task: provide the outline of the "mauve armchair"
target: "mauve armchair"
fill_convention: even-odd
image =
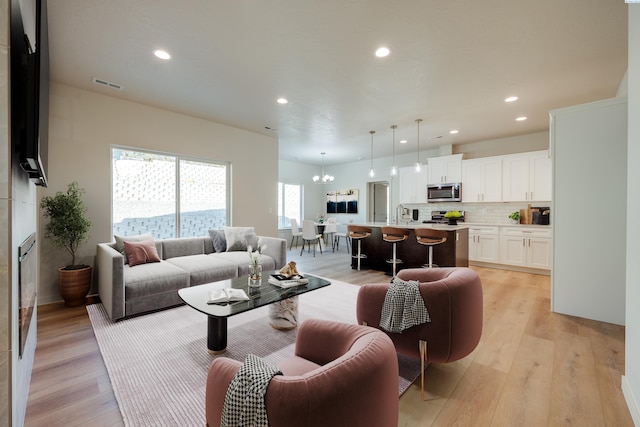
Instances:
[[[419,289],[432,322],[414,326],[399,333],[384,332],[391,338],[397,351],[408,356],[421,360],[423,371],[425,362],[444,363],[456,361],[470,354],[476,347],[481,337],[483,318],[483,298],[481,282],[476,272],[468,268],[416,268],[401,270],[396,277],[406,281],[413,280],[420,282]],[[357,320],[359,324],[365,324],[379,329],[382,308],[389,283],[369,284],[361,286],[357,299]],[[421,376],[422,397],[424,400],[424,372]]]
[[[328,426],[371,427],[392,427],[398,425],[398,367],[396,351],[392,342],[387,335],[374,328],[330,321],[311,319],[303,322],[298,330],[295,348],[295,356],[277,364],[283,374],[272,378],[267,389],[265,402],[270,427],[324,427]],[[206,389],[206,419],[208,427],[219,427],[225,395],[231,381],[242,365],[239,361],[221,357],[213,361],[208,374]]]

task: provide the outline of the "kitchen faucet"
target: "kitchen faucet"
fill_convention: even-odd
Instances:
[[[402,204],[398,204],[396,208],[396,220],[395,222],[398,226],[400,217],[404,216],[404,208]]]

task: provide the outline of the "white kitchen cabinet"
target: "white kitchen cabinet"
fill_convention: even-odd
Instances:
[[[498,202],[502,201],[502,162],[501,157],[486,157],[488,158],[471,159],[462,161],[462,202]]]
[[[414,167],[402,167],[398,169],[399,185],[399,203],[403,204],[416,203],[427,203],[427,171],[428,167],[423,166],[420,172],[416,172]]]
[[[462,154],[455,154],[457,155],[442,156],[438,157],[428,158],[428,184],[450,183],[461,182],[462,176]]]
[[[547,151],[533,152],[502,156],[502,172],[503,176],[502,191],[502,201],[523,201],[527,202],[538,201],[551,201],[551,195],[552,184],[551,173],[551,167],[552,163]]]
[[[550,229],[533,227],[529,228],[520,226],[516,227],[501,227],[500,234],[500,263],[510,265],[549,270],[551,269],[551,251],[552,245]]]
[[[499,227],[495,226],[469,226],[469,260],[493,263],[499,263]]]

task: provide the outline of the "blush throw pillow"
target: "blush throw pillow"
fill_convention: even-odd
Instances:
[[[127,264],[128,262],[128,258],[125,249],[124,242],[134,242],[149,241],[153,241],[153,236],[149,233],[139,235],[123,236],[114,235],[116,243],[116,250],[120,252],[124,257],[124,263]]]
[[[125,251],[127,255],[129,263],[131,267],[141,264],[157,262],[161,262],[155,245],[154,240],[145,240],[147,241],[133,242],[124,242]]]
[[[253,250],[257,249],[258,239],[254,229],[254,227],[224,227],[224,232],[227,246],[226,250],[227,252],[234,251],[246,251],[249,244]]]

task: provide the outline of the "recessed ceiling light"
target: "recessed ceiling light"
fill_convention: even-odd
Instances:
[[[448,133],[452,134],[456,134],[460,132],[457,130],[452,130]]]
[[[402,144],[406,144],[407,142],[407,140],[400,140],[399,142]]]
[[[521,116],[519,117],[518,118],[517,116],[516,121],[523,121],[527,120],[527,117],[525,116]]]
[[[277,103],[282,104],[287,104],[288,102],[287,98],[281,97],[277,99]]]
[[[511,102],[513,102],[519,99],[518,98],[517,96],[511,96],[506,98],[505,99],[504,101],[508,103]]]
[[[390,50],[386,47],[380,47],[375,51],[375,55],[380,58],[388,56],[390,54]]]
[[[163,50],[155,50],[154,53],[155,56],[161,59],[166,60],[170,59],[171,57],[169,53]]]

